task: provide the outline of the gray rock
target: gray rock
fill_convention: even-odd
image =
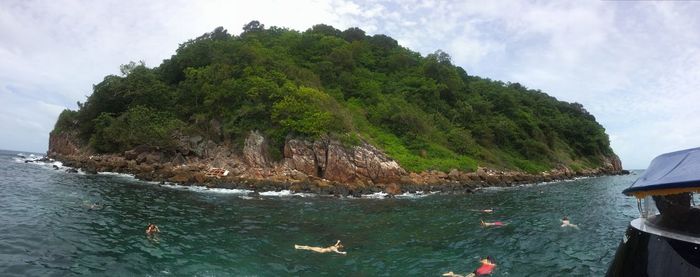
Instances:
[[[186,163],[186,161],[184,157],[181,153],[177,153],[173,159],[172,162],[173,165],[181,165]]]
[[[257,131],[251,131],[244,143],[243,154],[245,160],[250,166],[264,168],[270,165],[269,149],[265,138]]]

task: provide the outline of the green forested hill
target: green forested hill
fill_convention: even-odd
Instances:
[[[240,36],[233,36],[221,27],[180,45],[175,54],[156,68],[148,68],[141,63],[122,65],[122,76],[106,75],[77,111],[66,110],[59,117],[54,132],[76,130],[83,142],[97,152],[120,152],[144,144],[163,147],[174,147],[174,134],[203,135],[219,142],[230,141],[239,144],[250,130],[260,130],[271,140],[273,156],[279,158],[285,139],[291,137],[313,139],[328,135],[348,144],[366,141],[382,149],[409,171],[462,169],[471,170],[480,165],[537,172],[563,164],[575,169],[599,166],[604,157],[613,155],[605,129],[579,104],[560,101],[540,91],[528,89],[517,83],[506,83],[470,75],[462,68],[452,64],[448,54],[438,51],[425,57],[401,46],[393,38],[383,35],[369,36],[356,27],[341,31],[327,25],[317,25],[303,32],[276,27],[266,28],[256,20],[246,25]],[[211,130],[218,125],[221,130]]]

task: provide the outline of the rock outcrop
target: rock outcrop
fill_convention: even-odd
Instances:
[[[49,138],[49,146],[48,155],[75,155],[80,154],[79,141],[75,132],[51,132]]]
[[[406,172],[399,164],[371,145],[364,143],[358,146],[344,147],[340,142],[325,138],[312,143],[294,139],[287,140],[284,151],[285,164],[291,168],[312,176],[343,183],[394,183],[399,182]]]
[[[618,173],[623,171],[623,169],[621,161],[617,155],[613,154],[604,158],[605,162],[603,168],[607,169],[607,173],[612,174]]]
[[[621,164],[616,156],[608,157],[601,168],[574,171],[563,165],[539,174],[532,174],[516,171],[501,171],[480,167],[474,172],[463,172],[455,169],[445,172],[432,170],[418,173],[408,173],[394,160],[375,147],[367,143],[351,146],[347,146],[326,136],[313,142],[292,138],[287,140],[284,146],[282,161],[271,160],[267,139],[260,133],[252,130],[246,138],[241,152],[237,152],[230,144],[222,143],[217,144],[200,136],[189,137],[181,136],[178,148],[166,150],[147,146],[139,146],[119,154],[99,155],[93,154],[85,147],[81,147],[74,133],[51,134],[48,156],[63,161],[66,166],[80,168],[87,172],[110,171],[135,174],[137,178],[152,181],[162,181],[230,188],[243,188],[257,190],[275,190],[288,189],[301,192],[342,195],[358,195],[364,193],[384,192],[392,195],[404,192],[427,191],[458,192],[470,192],[485,186],[510,186],[519,184],[558,180],[581,176],[622,173]],[[213,176],[205,174],[213,168],[222,168],[231,172],[226,176]]]
[[[250,165],[254,167],[259,167],[263,168],[267,167],[271,164],[269,154],[268,145],[265,138],[257,131],[252,131],[245,140],[244,144],[243,153],[246,162]]]

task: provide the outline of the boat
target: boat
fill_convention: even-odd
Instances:
[[[700,276],[700,207],[694,204],[700,190],[700,147],[663,154],[653,159],[647,170],[629,187],[622,191],[625,195],[634,196],[637,200],[640,217],[631,221],[608,269],[606,276],[612,277],[625,276]]]

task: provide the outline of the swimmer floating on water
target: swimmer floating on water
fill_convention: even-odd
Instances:
[[[320,253],[328,253],[333,252],[344,255],[348,253],[346,252],[339,251],[345,246],[342,245],[340,240],[338,240],[335,245],[323,248],[321,247],[316,247],[300,245],[294,245],[295,249],[299,249],[306,250],[314,251]]]
[[[484,209],[478,210],[474,209],[471,211],[477,211],[483,213],[493,213],[494,211],[494,209]]]
[[[502,222],[501,221],[489,222],[484,222],[482,219],[480,222],[480,225],[484,227],[497,226],[503,226],[506,224]]]
[[[455,274],[455,273],[451,271],[446,273],[443,273],[442,276],[453,277],[470,277],[486,275],[490,275],[493,271],[495,269],[496,265],[493,259],[489,256],[487,256],[487,257],[481,260],[481,266],[471,273],[464,275]]]
[[[83,204],[83,206],[89,210],[98,210],[102,208],[102,206],[98,203],[97,202],[93,203],[92,202],[84,201]]]
[[[455,274],[454,272],[450,271],[451,272],[443,273],[442,276],[453,277],[469,277],[476,276],[472,273],[465,275]]]
[[[569,217],[564,216],[561,220],[562,224],[561,227],[571,227],[576,229],[580,229],[579,228],[577,225],[573,224],[571,224],[568,218]]]

